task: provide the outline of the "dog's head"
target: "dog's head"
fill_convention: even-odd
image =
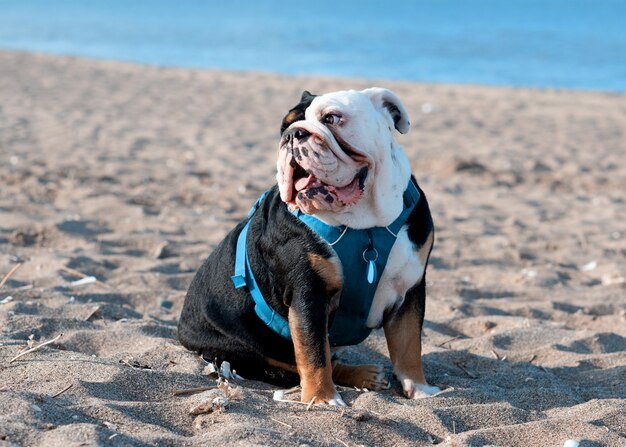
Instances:
[[[317,96],[305,91],[299,103],[283,119],[277,167],[277,179],[282,200],[292,209],[298,208],[306,214],[344,213],[362,201],[377,188],[384,189],[388,185],[378,185],[390,181],[384,166],[398,162],[393,151],[400,150],[393,137],[394,129],[402,133],[408,132],[410,125],[407,112],[398,97],[391,90],[380,88],[371,88],[360,91],[340,91]],[[402,153],[401,162],[407,159]],[[388,171],[394,167],[385,166]]]

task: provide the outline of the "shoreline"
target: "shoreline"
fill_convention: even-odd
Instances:
[[[97,56],[18,49],[0,47],[0,53],[17,54],[55,58],[89,61],[94,63],[115,64],[142,67],[160,70],[177,70],[193,72],[222,73],[284,77],[294,79],[338,80],[343,81],[370,82],[374,86],[378,83],[413,84],[428,86],[437,86],[479,88],[511,90],[527,90],[543,92],[563,92],[601,94],[625,96],[626,90],[597,89],[549,86],[534,86],[522,84],[517,85],[501,84],[492,84],[442,82],[427,80],[394,79],[362,77],[322,73],[300,74],[277,72],[254,69],[226,69],[217,67],[185,66],[161,64],[118,59],[101,58]]]

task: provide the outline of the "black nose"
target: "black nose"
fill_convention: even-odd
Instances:
[[[310,134],[311,133],[306,130],[301,128],[297,128],[294,134],[295,137],[301,140],[309,136]]]
[[[312,134],[306,130],[301,128],[295,128],[293,132],[293,136],[299,140],[302,141]]]

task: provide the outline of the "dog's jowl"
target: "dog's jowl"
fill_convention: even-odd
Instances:
[[[259,198],[244,221],[236,225],[198,270],[187,293],[179,324],[179,338],[183,345],[202,354],[206,360],[229,361],[241,376],[286,386],[301,383],[303,401],[344,405],[334,384],[373,390],[388,388],[390,383],[381,365],[347,365],[332,359],[337,349],[362,342],[374,328],[383,327],[394,372],[408,398],[424,397],[439,390],[425,381],[421,358],[421,333],[425,307],[425,272],[435,233],[426,197],[413,176],[406,156],[394,138],[394,132],[407,133],[410,126],[408,114],[399,98],[388,89],[372,88],[361,91],[341,91],[317,96],[305,91],[300,101],[283,119],[278,153],[276,185]]]

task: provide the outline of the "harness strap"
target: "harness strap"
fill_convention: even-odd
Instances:
[[[246,247],[248,228],[249,230],[250,221],[248,221],[242,230],[237,240],[235,262],[235,274],[231,278],[236,289],[246,286],[246,270],[247,252]]]
[[[231,278],[236,289],[246,286],[255,303],[255,311],[261,320],[275,332],[287,339],[291,339],[288,322],[282,316],[278,314],[268,305],[259,289],[251,267],[249,261],[247,250],[247,237],[250,224],[250,218],[258,208],[261,202],[267,193],[267,191],[255,202],[248,215],[248,221],[238,236],[236,247],[235,266],[235,274]]]
[[[231,278],[236,289],[246,287],[255,303],[255,311],[257,315],[268,327],[281,336],[287,339],[291,339],[290,329],[287,320],[270,307],[265,300],[259,288],[250,264],[247,249],[247,236],[252,216],[269,191],[265,191],[257,200],[248,213],[248,221],[239,234],[236,245],[235,268],[234,274]],[[410,180],[408,186],[403,195],[403,209],[400,215],[386,229],[395,239],[398,233],[419,201],[420,195],[414,181]],[[367,280],[369,284],[377,283],[377,271],[375,262],[378,258],[378,252],[375,252],[375,258],[366,257],[365,251],[362,258],[368,263]],[[337,233],[337,237],[333,238],[335,242],[329,242],[331,246],[339,242],[348,228],[332,227],[315,218],[316,223],[327,227]],[[298,218],[306,217],[311,218],[313,216],[301,215],[298,210],[293,213]],[[372,228],[368,232],[370,244],[373,246]],[[307,225],[311,226],[309,221],[304,221]],[[366,336],[372,329],[368,329]],[[385,260],[382,268],[384,269]]]

